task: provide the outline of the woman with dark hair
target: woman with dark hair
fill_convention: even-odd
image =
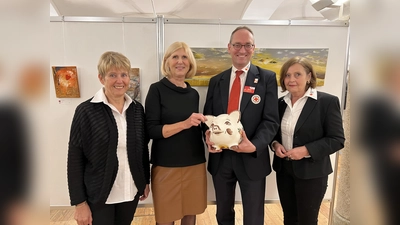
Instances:
[[[283,211],[285,225],[317,225],[319,209],[327,188],[328,175],[333,172],[330,159],[330,155],[343,148],[345,140],[340,109],[339,99],[335,96],[315,90],[317,82],[316,75],[310,62],[304,58],[294,57],[285,62],[280,71],[280,82],[282,90],[289,92],[278,100],[281,125],[277,135],[271,145],[274,152],[273,168],[276,172],[276,178],[279,196]]]

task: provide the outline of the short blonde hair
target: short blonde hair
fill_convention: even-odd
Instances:
[[[127,71],[128,72],[130,71],[131,67],[130,61],[127,57],[120,53],[111,51],[106,51],[108,52],[103,53],[100,58],[98,64],[98,72],[101,77],[104,78],[106,74],[110,69],[114,68],[122,70],[122,69]]]
[[[189,78],[193,77],[196,73],[197,69],[197,65],[193,53],[191,49],[186,43],[182,42],[174,42],[174,43],[170,45],[164,55],[161,68],[161,72],[164,76],[168,76],[167,77],[171,75],[171,72],[167,60],[168,62],[169,57],[175,52],[181,49],[183,49],[187,55],[189,60],[190,66],[190,68],[188,72],[185,77],[185,78]]]
[[[315,88],[317,83],[317,79],[316,74],[311,63],[305,58],[297,56],[292,58],[291,58],[285,62],[281,68],[280,73],[280,77],[279,81],[283,92],[287,90],[285,85],[284,82],[285,76],[288,70],[292,65],[296,64],[300,64],[304,68],[307,75],[311,72],[311,76],[310,83],[306,84],[306,90],[310,87]]]

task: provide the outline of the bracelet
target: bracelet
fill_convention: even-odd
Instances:
[[[81,207],[88,204],[87,203],[86,201],[83,202],[76,205],[75,204],[75,208],[77,208]]]

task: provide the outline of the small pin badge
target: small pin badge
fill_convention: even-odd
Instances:
[[[252,103],[255,104],[259,104],[261,100],[261,97],[258,95],[253,95],[251,98]]]
[[[255,78],[254,81],[254,83],[258,83],[258,78]]]

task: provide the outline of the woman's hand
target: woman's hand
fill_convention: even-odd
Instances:
[[[273,147],[275,151],[275,153],[278,157],[283,158],[287,157],[287,155],[286,155],[288,151],[287,151],[283,145],[276,141],[276,142],[273,143]]]
[[[205,116],[203,114],[199,113],[192,113],[190,117],[184,121],[185,130],[193,126],[199,126],[203,121],[203,123],[207,120]]]
[[[205,116],[203,114],[199,113],[192,113],[190,117],[185,120],[172,124],[167,124],[162,127],[162,134],[164,138],[168,138],[186,129],[188,129],[192,127],[193,126],[200,126],[198,125],[202,122],[204,122],[207,120]]]
[[[148,196],[150,192],[150,189],[149,184],[146,184],[145,191],[144,189],[144,194],[139,197],[139,200],[142,201],[146,199],[147,199]]]
[[[290,159],[293,160],[299,160],[305,157],[305,156],[309,156],[309,153],[306,147],[305,146],[302,146],[291,149],[291,150],[286,152],[285,155],[286,156]]]
[[[75,215],[74,217],[77,222],[78,225],[92,225],[92,217],[90,208],[86,201],[85,202],[78,204],[75,208]]]
[[[208,146],[208,151],[211,153],[218,153],[222,152],[222,149],[216,150],[214,146],[213,148],[214,143],[210,141],[210,132],[212,131],[208,130],[205,133],[207,148]]]

